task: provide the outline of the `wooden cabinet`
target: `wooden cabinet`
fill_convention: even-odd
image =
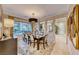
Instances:
[[[13,16],[8,16],[8,15],[7,16],[3,14],[3,9],[2,9],[2,5],[0,5],[0,41],[2,39],[3,36],[3,32],[8,37],[9,36],[9,37],[13,37],[13,24],[14,24],[14,17]],[[7,24],[4,23],[6,22]],[[8,21],[7,19],[9,19]],[[7,25],[7,24],[9,24]]]

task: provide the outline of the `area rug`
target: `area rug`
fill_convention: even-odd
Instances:
[[[54,47],[55,43],[54,41],[51,45],[45,46],[45,49],[43,48],[43,44],[40,44],[40,48],[41,49],[37,50],[37,44],[34,48],[32,43],[31,47],[30,45],[29,47],[29,55],[50,55]]]

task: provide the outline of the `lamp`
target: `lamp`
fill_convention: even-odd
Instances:
[[[35,22],[39,21],[35,18],[30,18],[29,21],[30,22],[34,21]]]
[[[5,19],[4,22],[4,26],[7,27],[13,27],[14,23],[15,22],[11,19]]]

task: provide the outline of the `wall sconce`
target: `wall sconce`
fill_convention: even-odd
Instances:
[[[14,21],[11,19],[4,19],[4,26],[7,27],[13,27],[14,25]]]

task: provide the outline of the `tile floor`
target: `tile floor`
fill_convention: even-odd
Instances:
[[[68,48],[66,44],[66,39],[65,35],[61,36],[63,35],[56,35],[56,43],[53,50],[52,49],[51,55],[69,55],[70,54]]]
[[[68,44],[66,44],[66,36],[64,35],[65,36],[59,35],[57,35],[56,38],[56,43],[53,50],[52,51],[51,55],[79,55],[79,50],[75,49],[71,41],[69,40],[68,39]]]

